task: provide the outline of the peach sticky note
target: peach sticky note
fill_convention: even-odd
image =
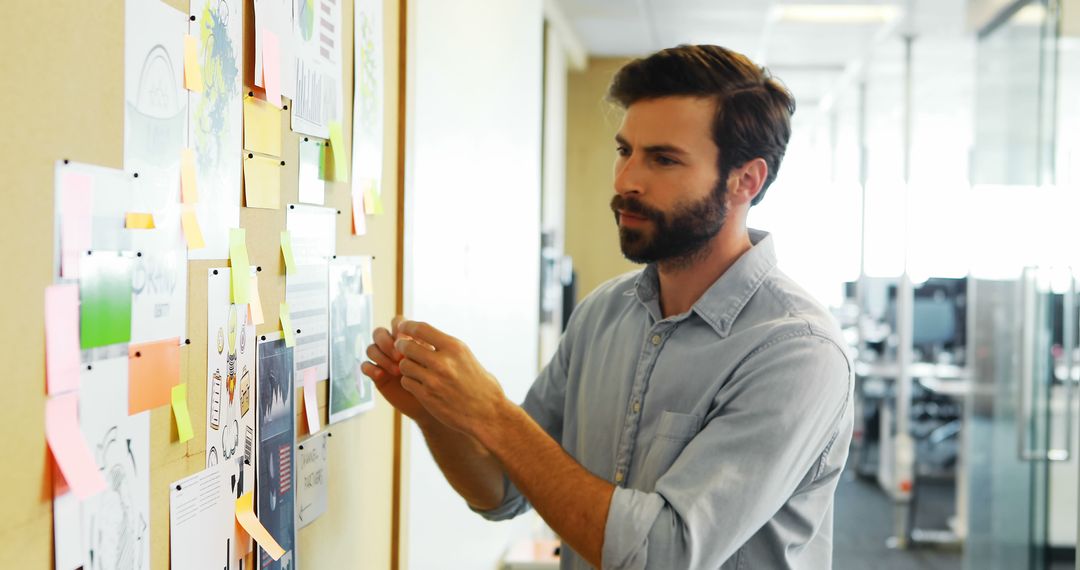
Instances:
[[[316,434],[321,428],[319,419],[317,395],[316,390],[316,368],[311,367],[304,369],[303,389],[304,399],[304,403],[309,434]]]
[[[45,433],[50,449],[67,483],[78,499],[84,500],[106,489],[106,482],[79,428],[78,421],[78,392],[72,391],[59,395],[49,397],[46,402],[45,419]]]
[[[244,529],[273,560],[279,560],[284,553],[284,550],[257,518],[253,510],[253,492],[250,491],[241,495],[236,501],[235,515],[237,520]]]
[[[187,403],[187,384],[183,383],[172,387],[171,392],[171,398],[172,408],[177,427],[180,442],[185,442],[193,438],[193,430]]]
[[[173,338],[164,340],[146,343],[129,345],[129,416],[147,410],[170,404],[172,387],[178,384],[180,376],[179,353],[179,338]]]
[[[280,75],[280,53],[279,40],[276,34],[264,28],[261,32],[262,44],[262,60],[263,84],[268,102],[276,107],[281,108]]]
[[[91,248],[92,178],[88,175],[66,172],[62,175],[60,196],[61,226],[61,275],[66,278],[79,278],[78,270],[80,256]]]
[[[259,325],[264,323],[264,317],[258,285],[257,274],[252,274],[250,278],[250,283],[249,290],[250,294],[249,303],[249,313],[252,324]]]
[[[279,209],[281,192],[281,169],[280,160],[257,156],[244,159],[244,179],[245,207],[253,208]]]
[[[279,310],[279,316],[285,341],[287,347],[291,347],[295,346],[295,331],[292,327],[289,307],[287,303],[280,303]]]
[[[48,285],[45,296],[45,317],[47,392],[54,395],[77,388],[79,384],[80,351],[79,330],[79,286],[75,284]]]
[[[188,147],[181,150],[181,179],[182,201],[185,204],[192,204],[198,201],[198,195],[196,178],[195,173],[195,158],[194,151]]]
[[[282,253],[286,267],[286,274],[294,274],[296,269],[292,246],[291,235],[289,231],[285,230],[280,233],[280,241]]]
[[[331,147],[333,152],[334,174],[334,180],[340,182],[345,182],[348,178],[348,166],[345,159],[347,159],[343,137],[342,124],[338,121],[331,121],[328,123]]]
[[[184,66],[185,86],[188,90],[196,92],[201,92],[203,87],[198,55],[198,39],[187,33],[184,37]]]
[[[282,127],[281,110],[264,101],[251,97],[245,97],[243,102],[244,116],[244,148],[250,151],[276,156],[281,156]]]
[[[231,280],[232,302],[236,304],[248,304],[249,300],[250,269],[246,247],[246,233],[244,228],[230,228],[230,248]]]
[[[131,212],[125,214],[125,228],[130,229],[154,229],[155,226],[152,214],[146,213],[129,213]]]
[[[364,202],[359,194],[358,190],[354,188],[352,192],[352,230],[354,235],[362,235],[366,234],[366,213],[364,209]]]
[[[200,249],[205,248],[205,243],[195,211],[191,210],[185,210],[181,215],[181,222],[189,250]]]

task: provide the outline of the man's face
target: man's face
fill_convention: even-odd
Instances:
[[[616,138],[617,152],[614,181],[615,193],[611,205],[619,230],[621,250],[632,262],[647,263],[688,257],[702,249],[719,232],[726,218],[725,189],[718,172],[719,151],[711,137],[711,127],[716,105],[712,100],[692,97],[666,97],[636,102],[628,108]]]

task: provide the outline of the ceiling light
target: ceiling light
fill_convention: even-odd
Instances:
[[[798,5],[778,5],[773,8],[770,15],[774,21],[780,21],[806,23],[841,24],[874,24],[891,22],[900,15],[900,10],[897,6],[885,5],[853,4],[800,4]]]

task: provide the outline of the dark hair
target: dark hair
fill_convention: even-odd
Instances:
[[[718,168],[723,185],[731,169],[759,157],[765,160],[769,170],[762,188],[751,204],[760,202],[766,190],[776,177],[791,133],[790,118],[796,109],[794,99],[788,90],[764,68],[759,67],[742,54],[715,45],[680,45],[629,62],[617,72],[608,91],[608,98],[625,109],[638,101],[670,96],[712,97],[718,102],[712,130],[714,141],[720,151]]]

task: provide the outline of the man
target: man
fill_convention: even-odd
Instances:
[[[460,341],[424,323],[405,321],[376,331],[364,369],[391,404],[416,421],[446,478],[472,508],[491,520],[510,518],[533,506],[564,542],[562,568],[827,568],[831,566],[833,494],[847,453],[852,427],[850,367],[830,315],[777,268],[770,236],[745,227],[747,213],[774,179],[787,145],[794,105],[789,92],[744,56],[716,46],[679,46],[630,63],[616,74],[608,96],[626,110],[616,141],[613,208],[624,256],[647,267],[602,285],[576,307],[557,352],[532,387],[521,408],[508,401],[497,382]]]

